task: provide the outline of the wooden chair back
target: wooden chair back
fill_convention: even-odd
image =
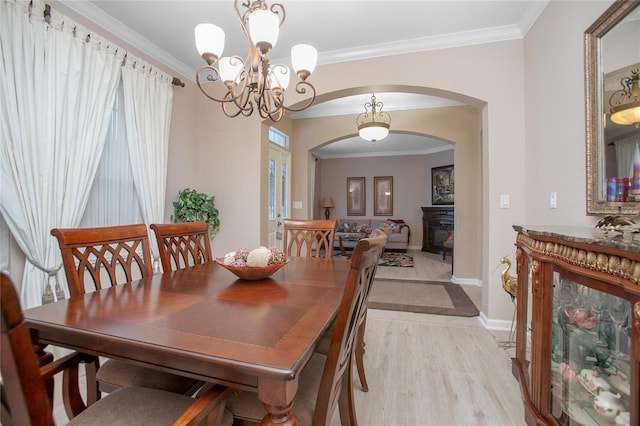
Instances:
[[[94,228],[52,229],[51,234],[57,238],[71,295],[78,295],[142,278],[153,274],[148,235],[146,225],[142,224]]]
[[[4,425],[54,425],[52,407],[46,387],[40,373],[38,360],[34,350],[28,327],[26,326],[14,285],[11,280],[6,274],[2,273],[0,277],[1,331],[1,354],[0,359],[2,379],[2,416],[0,420]]]
[[[337,224],[337,220],[314,220],[284,219],[284,237],[283,244],[285,253],[290,256],[301,257],[332,258],[333,254],[334,241]]]
[[[150,226],[155,234],[163,271],[167,272],[192,266],[207,263],[212,261],[212,255],[210,241],[206,222],[183,222],[185,223],[167,224],[151,224]]]
[[[340,408],[341,424],[357,425],[353,396],[352,363],[355,343],[361,320],[366,315],[367,303],[379,260],[387,242],[387,234],[375,229],[369,237],[358,242],[352,254],[350,268],[342,300],[336,317],[334,330],[324,369],[316,402],[313,421],[314,425],[326,425],[331,423],[332,414],[338,403]]]

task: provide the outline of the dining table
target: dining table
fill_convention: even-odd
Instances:
[[[256,392],[266,411],[263,424],[296,425],[294,400],[301,371],[314,352],[316,344],[330,327],[340,304],[350,264],[349,260],[291,257],[285,266],[266,279],[253,281],[240,280],[229,271],[214,262],[156,275],[32,308],[23,313],[37,343],[62,347],[97,356],[115,359],[238,389]]]

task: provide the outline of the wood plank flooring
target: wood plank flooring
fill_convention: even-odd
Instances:
[[[478,319],[376,310],[370,310],[367,323],[365,365],[370,392],[362,392],[357,374],[354,372],[354,395],[359,425],[367,426],[444,426],[471,425],[512,426],[525,424],[519,385],[511,373],[510,359],[513,349],[503,349],[498,342],[508,339],[508,332],[495,332],[484,329]],[[437,255],[416,252],[414,268],[385,268],[381,275],[386,278],[429,279],[433,271],[422,270],[420,256],[437,259]],[[67,420],[58,392],[54,412],[57,424],[64,424]],[[479,303],[480,287],[463,286],[474,302]],[[331,425],[339,425],[339,415],[335,412]]]

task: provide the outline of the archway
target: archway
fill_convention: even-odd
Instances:
[[[389,91],[421,94],[448,98],[464,103],[464,106],[399,111],[393,112],[392,132],[415,134],[436,138],[455,143],[456,184],[456,233],[458,238],[464,238],[464,244],[456,244],[456,278],[461,282],[481,282],[482,266],[478,254],[482,249],[482,174],[482,110],[484,102],[461,94],[427,87],[386,85],[382,86],[367,86],[345,89],[318,95],[316,104],[350,95],[374,92],[381,95]],[[317,148],[342,139],[356,136],[355,118],[355,114],[340,116],[292,120],[292,130],[294,169],[294,179],[293,200],[304,200],[304,208],[293,213],[298,217],[312,217],[314,208],[312,177],[313,153]],[[412,220],[414,229],[421,235],[420,212]],[[419,204],[429,205],[426,197]]]

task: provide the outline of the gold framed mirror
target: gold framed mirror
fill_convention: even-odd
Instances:
[[[622,88],[621,83],[633,75],[633,70],[640,68],[640,0],[618,0],[592,25],[585,31],[584,38],[585,52],[586,168],[587,215],[609,215],[613,214],[632,215],[640,215],[640,198],[630,195],[624,198],[611,195],[611,189],[617,182],[614,178],[621,180],[629,175],[633,168],[635,146],[640,144],[640,128],[630,125],[618,125],[611,121],[611,107],[610,102],[614,93]],[[607,194],[607,183],[609,179],[609,194]]]

